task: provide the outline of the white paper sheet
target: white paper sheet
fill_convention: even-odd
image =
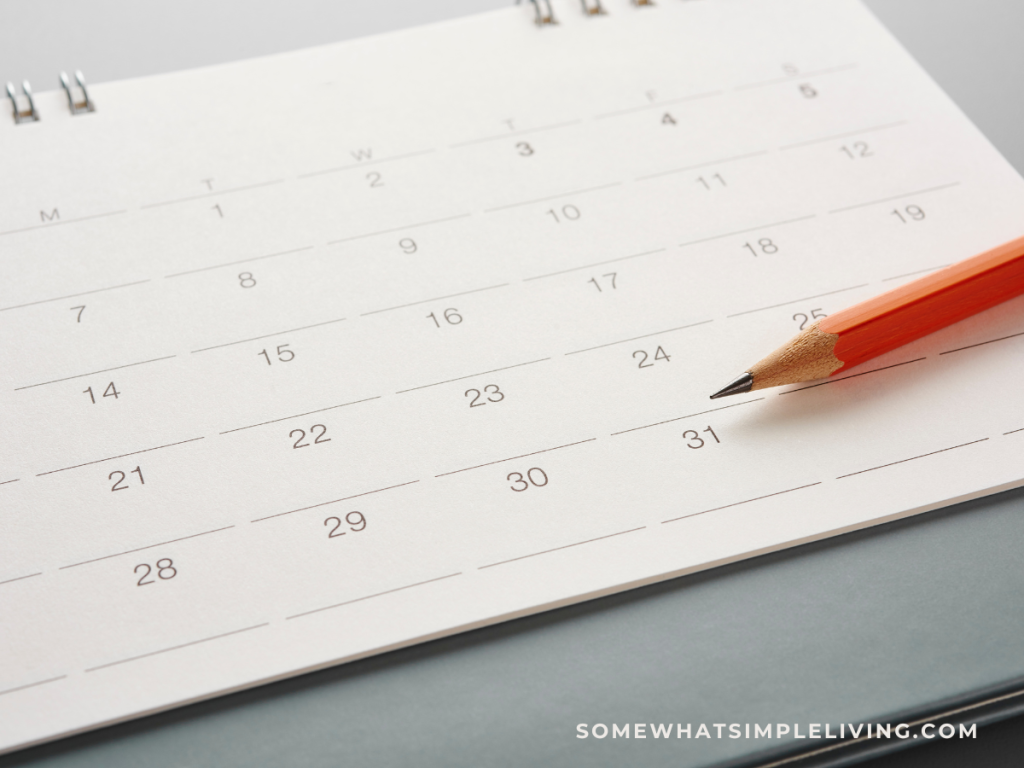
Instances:
[[[536,28],[526,6],[385,36],[185,73],[93,86],[96,113],[71,117],[60,93],[39,94],[40,123],[0,122],[0,330],[5,363],[0,368],[0,748],[9,749],[424,640],[836,534],[1018,485],[1024,481],[1024,302],[1017,300],[870,363],[838,381],[711,402],[708,395],[810,320],[1022,234],[1024,183],[862,6],[852,0],[705,0],[640,8],[610,2],[608,16],[586,18],[564,0],[558,26]]]

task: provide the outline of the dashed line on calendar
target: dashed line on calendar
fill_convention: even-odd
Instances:
[[[501,561],[478,567],[478,570],[482,570],[543,555],[552,553],[587,544],[620,536],[646,529],[646,525],[631,529],[561,546]]]
[[[50,678],[19,686],[0,691],[0,696],[11,693],[62,680],[67,678],[67,675],[60,675],[55,677]]]
[[[289,250],[227,262],[179,272],[163,276],[167,279],[195,274],[236,265],[298,253],[313,249],[316,246],[310,245]]]
[[[599,120],[610,118],[661,107],[668,105],[706,99],[723,95],[727,92],[723,90],[716,90],[664,99],[655,100],[649,103],[628,108],[621,109],[596,115],[594,119]]]
[[[952,182],[945,184],[900,194],[884,198],[836,209],[830,210],[829,214],[837,214],[884,203],[891,202],[907,198],[931,193],[960,186],[960,182]]]
[[[123,288],[140,285],[152,281],[149,279],[146,279],[137,281],[111,286],[78,293],[49,298],[11,306],[0,308],[0,312],[34,306],[41,304],[59,301]]]
[[[919,459],[932,456],[965,447],[978,444],[989,440],[989,438],[984,438],[958,445],[919,455],[851,473],[839,476],[835,479],[842,479],[855,476],[885,468],[887,468]]]
[[[714,322],[713,318],[669,329],[620,340],[606,343],[570,352],[564,353],[565,356],[573,355],[583,353],[616,345],[686,329],[708,324]]]
[[[329,168],[297,175],[296,179],[307,179],[335,173],[344,172],[368,166],[421,156],[434,153],[436,149],[426,149],[398,155],[384,157],[375,159],[371,158],[352,164]]]
[[[798,81],[804,79],[848,71],[858,67],[857,63],[853,63],[827,68],[802,72],[797,72],[782,78],[778,78],[737,86],[732,90],[739,91]]]
[[[837,140],[890,129],[907,125],[909,121],[903,120],[882,125],[864,128],[856,131],[851,131],[813,139],[798,142],[781,146],[780,151],[787,151],[804,147]]]
[[[611,433],[610,437],[633,432],[683,420],[710,413],[737,407],[765,400],[765,397],[760,397],[748,401],[706,410],[645,425]]]
[[[276,185],[284,183],[285,179],[277,179],[258,183],[236,187],[210,191],[194,195],[149,204],[141,205],[140,210],[150,209],[160,207],[207,198]]]
[[[126,663],[181,649],[203,643],[235,635],[264,627],[269,626],[269,622],[265,622],[260,624],[247,627],[192,641],[131,657],[85,669],[86,673],[93,672]]]
[[[540,359],[526,362],[472,374],[467,375],[430,384],[418,386],[403,390],[397,391],[396,394],[401,394],[433,387],[498,372],[526,366],[551,360],[553,358],[547,357]]]
[[[466,295],[508,287],[511,283],[504,283],[496,285],[471,290],[428,299],[420,300],[396,306],[375,310],[361,314],[361,316],[366,316],[407,308],[445,299],[454,298]]]
[[[1014,334],[973,344],[939,353],[941,356],[979,347],[994,343],[1024,336],[1024,332],[1020,332]]]
[[[780,396],[815,388],[866,375],[884,371],[900,367],[925,360],[926,356],[916,359],[903,362],[867,371],[832,379],[812,385],[784,391],[778,393]]]
[[[42,571],[37,572],[0,581],[0,585],[8,584],[36,577],[42,575]]]
[[[453,578],[462,575],[461,571],[427,580],[368,595],[350,600],[326,606],[286,617],[286,620],[295,619],[328,610],[364,601],[405,590]]]
[[[528,282],[538,280],[605,265],[665,252],[669,249],[665,248],[656,248],[658,249],[649,250],[638,253],[597,262],[531,277],[524,278],[522,282]]]
[[[866,287],[870,284],[861,284],[824,293],[788,301],[764,307],[761,307],[733,314],[727,315],[727,318],[734,318],[771,309],[775,309],[781,307],[809,300],[832,295],[857,289]]]
[[[597,437],[540,450],[529,453],[501,459],[461,469],[435,475],[436,478],[448,476],[505,462],[562,449],[596,441]]]
[[[205,439],[204,437],[197,437],[186,440],[158,446],[115,456],[107,457],[103,459],[86,462],[37,474],[36,477],[40,477],[83,467],[130,456],[194,442]]]
[[[582,118],[538,127],[517,130],[512,130],[507,133],[469,140],[449,145],[450,148],[459,148],[511,138],[519,136],[548,131],[577,125],[583,122]]]
[[[669,523],[709,513],[726,509],[781,495],[816,486],[823,484],[819,481],[805,485],[745,500],[682,516],[662,521],[663,524]]]
[[[63,225],[80,223],[123,214],[128,213],[128,210],[117,210],[108,212],[79,217],[71,219],[64,219],[17,229],[0,232],[0,236],[42,229],[47,229],[58,226]]]
[[[125,555],[196,538],[216,533],[235,528],[235,524],[178,538],[159,542],[87,560],[64,566],[59,567],[58,570],[64,570],[77,567],[118,557]]]
[[[948,264],[939,265],[931,267],[887,278],[885,278],[880,282],[886,282],[921,274],[936,271],[951,265]]]
[[[426,226],[458,220],[471,217],[473,213],[463,213],[457,215],[436,219],[429,220],[391,228],[369,232],[329,241],[325,244],[329,246],[377,236],[380,235],[404,231]]]
[[[713,166],[718,166],[737,161],[770,154],[770,150],[761,150],[753,152],[701,163],[684,167],[642,176],[636,178],[635,181],[643,181],[662,177]]]
[[[191,351],[192,354],[218,349],[281,335],[289,334],[342,322],[347,318],[339,318],[314,324],[258,336],[207,347]]]
[[[19,391],[80,378],[102,373],[163,361],[175,358],[177,354],[161,357],[98,370],[34,384],[18,387],[13,391]]]
[[[580,189],[568,191],[561,193],[519,202],[504,205],[484,210],[484,213],[492,213],[537,203],[560,199],[571,196],[585,194],[621,186],[623,182],[613,182],[611,183]]]
[[[407,482],[356,494],[304,507],[251,520],[250,522],[254,523],[285,516],[326,506],[353,499],[384,492],[418,483],[421,480],[413,480]]]
[[[353,405],[380,399],[383,396],[375,396],[363,399],[330,406],[323,408],[311,411],[273,419],[220,432],[219,434],[223,435],[289,420],[305,416],[328,411]]]
[[[682,243],[677,247],[683,248],[728,237],[767,229],[810,220],[816,218],[817,214],[811,214],[796,218],[770,223],[729,232]]]

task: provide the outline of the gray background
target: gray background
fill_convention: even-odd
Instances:
[[[577,741],[574,726],[581,722],[876,722],[1024,686],[1024,491],[1015,491],[913,519],[378,657],[193,706],[2,758],[2,765],[113,767],[298,765],[321,766],[697,766],[768,762],[761,741]],[[91,82],[133,77],[278,52],[501,7],[507,0],[295,0],[254,3],[241,0],[181,0],[156,4],[127,0],[0,0],[0,80],[30,79],[37,91],[56,88],[58,70],[82,68]],[[1015,165],[1024,171],[1024,64],[1024,4],[1014,0],[869,0],[868,4]],[[611,11],[630,12],[625,0],[605,0]]]

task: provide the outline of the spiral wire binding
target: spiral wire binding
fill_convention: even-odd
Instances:
[[[72,90],[72,86],[66,73],[62,71],[60,74],[60,81],[62,86],[66,93],[71,114],[76,115],[95,111],[95,107],[88,94],[83,74],[80,70],[76,70],[74,74],[76,83],[81,92],[83,97],[81,101],[76,101]]]
[[[551,0],[530,0],[535,12],[535,24],[539,26],[558,24],[551,5]],[[588,16],[603,15],[607,13],[602,4],[602,0],[581,0],[583,12]],[[654,0],[629,0],[634,7],[655,6]],[[523,0],[516,0],[516,5],[521,4]]]
[[[6,87],[7,94],[12,104],[13,110],[13,117],[16,124],[38,121],[40,118],[37,110],[35,106],[30,86],[28,81],[22,81],[22,92],[28,103],[28,110],[23,110],[19,107],[14,86],[11,82],[7,82]]]
[[[530,0],[535,9],[535,24],[541,26],[549,24],[553,25],[558,23],[552,10],[550,0]],[[516,0],[516,5],[520,4],[523,0]],[[546,14],[541,7],[542,2],[546,10]]]

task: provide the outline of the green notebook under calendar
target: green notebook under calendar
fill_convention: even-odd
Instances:
[[[1024,485],[1024,421],[1015,391],[993,383],[1024,378],[1021,298],[926,338],[820,387],[751,393],[724,404],[707,398],[731,372],[820,317],[1021,234],[1022,179],[857,0],[703,0],[645,3],[551,0],[375,37],[196,70],[103,84],[70,76],[59,91],[10,88],[0,116],[0,574],[0,748],[3,752],[450,634],[632,588]]]

